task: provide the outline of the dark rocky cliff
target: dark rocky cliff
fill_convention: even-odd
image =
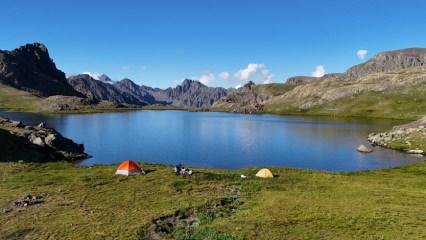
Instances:
[[[56,68],[56,65],[50,57],[47,49],[43,44],[37,43],[33,44],[28,44],[11,51],[0,51],[0,83],[14,87],[21,90],[27,91],[37,96],[44,97],[55,95],[78,96],[83,96],[73,89],[67,82],[64,73]]]

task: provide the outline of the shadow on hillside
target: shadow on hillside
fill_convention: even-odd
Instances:
[[[24,139],[22,139],[10,133],[6,130],[0,128],[0,162],[10,162],[17,161],[21,160],[27,162],[41,162],[48,158],[47,153],[40,148],[35,145],[29,143]]]

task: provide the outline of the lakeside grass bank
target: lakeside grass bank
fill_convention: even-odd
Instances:
[[[44,203],[28,207],[12,208],[10,212],[0,213],[0,239],[144,239],[143,229],[155,219],[172,214],[179,210],[204,206],[208,201],[232,197],[237,197],[240,203],[235,210],[228,214],[216,214],[208,221],[201,221],[197,228],[186,231],[175,231],[169,236],[178,239],[334,239],[424,239],[426,235],[426,218],[424,214],[426,207],[426,162],[389,169],[348,173],[331,173],[307,170],[280,168],[270,168],[277,178],[271,179],[240,179],[239,174],[254,174],[258,169],[225,170],[217,169],[202,169],[209,174],[198,174],[191,177],[174,176],[171,166],[141,164],[145,169],[153,170],[146,175],[127,177],[114,175],[116,165],[108,165],[88,167],[77,167],[65,162],[39,164],[31,163],[0,163],[0,205],[1,209],[10,208],[10,203],[26,193],[43,196]]]

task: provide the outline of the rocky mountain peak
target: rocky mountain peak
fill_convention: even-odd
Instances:
[[[45,97],[55,95],[78,96],[83,96],[77,92],[68,84],[64,73],[56,68],[56,65],[50,57],[47,48],[42,43],[34,43],[32,44],[27,44],[11,51],[0,51],[0,83],[14,87],[31,93],[38,96]]]
[[[24,51],[31,52],[42,52],[48,54],[48,50],[46,46],[44,44],[35,42],[37,43],[27,44],[26,44],[12,51],[13,52],[26,52]]]
[[[110,77],[105,74],[102,74],[100,75],[98,80],[99,80],[106,83],[113,83],[113,81]]]
[[[206,86],[200,82],[195,80],[187,79],[186,79],[181,83],[180,87],[182,87],[183,91],[186,91],[192,88],[193,88],[208,87]]]
[[[138,85],[130,79],[129,78],[125,78],[121,80],[116,82],[116,86],[117,84],[122,85],[124,85],[130,87],[131,87],[135,88],[140,86]]]
[[[252,81],[247,82],[246,84],[244,84],[243,88],[250,89],[254,86],[257,85]]]

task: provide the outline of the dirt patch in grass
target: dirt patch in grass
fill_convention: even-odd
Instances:
[[[230,235],[210,229],[204,229],[200,225],[208,223],[216,219],[228,216],[234,213],[240,204],[242,204],[237,197],[228,197],[230,198],[225,198],[210,200],[205,204],[198,207],[191,207],[177,211],[173,214],[162,216],[153,220],[150,224],[144,226],[137,232],[138,239],[149,240],[155,240],[164,238],[183,239],[206,239],[205,236],[223,236],[224,238],[219,239],[237,239]]]

